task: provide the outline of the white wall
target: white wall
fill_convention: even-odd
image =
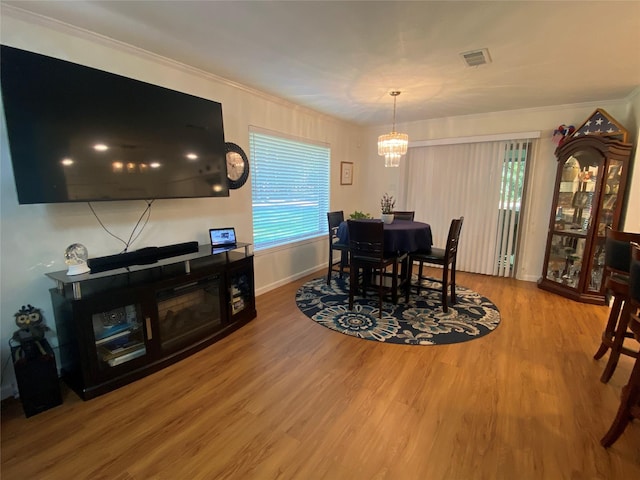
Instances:
[[[631,136],[631,141],[634,145],[634,156],[632,153],[632,159],[630,177],[628,180],[629,190],[629,194],[627,198],[626,210],[623,225],[624,231],[640,232],[640,150],[638,147],[638,142],[640,138],[640,86],[629,99],[629,128]]]
[[[248,129],[250,125],[298,137],[328,143],[331,148],[331,209],[354,210],[358,186],[348,187],[339,185],[340,161],[353,161],[358,176],[362,133],[360,128],[243,87],[163,58],[43,19],[25,17],[18,13],[3,11],[1,16],[0,41],[4,44],[86,65],[217,101],[222,103],[226,140],[239,144],[249,154]],[[9,365],[8,340],[16,329],[14,315],[22,305],[29,303],[42,309],[46,324],[56,330],[48,290],[55,285],[44,273],[66,269],[62,256],[66,247],[75,241],[84,244],[92,257],[118,253],[124,246],[105,232],[85,204],[18,205],[7,141],[6,127],[2,111],[0,128],[0,347],[2,362],[2,399],[11,394],[14,370]],[[242,189],[232,190],[229,198],[158,200],[153,204],[150,221],[132,249],[190,241],[206,242],[210,226],[236,226],[240,241],[252,241],[251,177]],[[256,287],[258,292],[263,292],[319,268],[326,260],[326,238],[265,253],[257,252],[255,260]],[[114,234],[127,239],[146,205],[143,201],[93,202],[94,208],[102,221]],[[57,345],[54,331],[48,336],[53,346]]]
[[[542,275],[542,270],[557,163],[554,153],[556,146],[551,140],[553,130],[560,124],[580,126],[598,108],[602,108],[625,127],[638,125],[637,116],[640,111],[640,94],[632,99],[606,101],[590,104],[570,105],[455,117],[398,124],[396,130],[408,134],[410,143],[419,141],[481,135],[536,131],[541,131],[541,136],[530,168],[528,196],[525,207],[518,275],[521,280],[536,281]],[[377,155],[377,135],[388,133],[390,126],[368,129],[367,155],[364,165],[362,182],[367,185],[360,200],[360,208],[375,214],[379,214],[379,201],[384,192],[396,195],[401,187],[400,169],[385,168],[383,159]],[[629,199],[634,199],[627,212],[626,226],[638,225],[638,208],[632,205],[640,205],[640,170],[636,164],[636,173]],[[410,209],[411,205],[397,205],[398,209]],[[632,101],[636,108],[634,116],[629,106]]]

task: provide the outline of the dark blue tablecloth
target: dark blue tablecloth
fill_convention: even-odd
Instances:
[[[390,224],[384,224],[384,243],[385,251],[392,252],[403,252],[430,251],[432,246],[432,235],[430,225],[425,223],[405,220],[395,220]],[[347,220],[339,225],[337,234],[339,238],[339,242],[348,244],[349,240]],[[363,220],[366,221],[381,221],[379,220]]]

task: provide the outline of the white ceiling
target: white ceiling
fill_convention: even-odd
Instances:
[[[623,99],[640,85],[640,1],[487,2],[311,1],[2,1],[2,4],[28,10],[130,44],[322,112],[362,125],[390,125],[393,109],[392,90],[401,90],[397,105],[397,122],[543,106]],[[459,53],[487,47],[493,63],[474,68],[465,66]]]

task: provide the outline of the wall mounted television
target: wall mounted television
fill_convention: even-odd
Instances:
[[[226,167],[222,107],[220,103],[92,68],[3,45],[0,49],[0,82],[10,150],[19,204],[28,204],[95,201],[229,196]]]

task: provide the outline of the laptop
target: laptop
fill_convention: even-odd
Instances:
[[[219,253],[236,247],[236,236],[234,227],[228,227],[224,228],[213,228],[209,230],[210,242],[211,240],[212,253]]]

